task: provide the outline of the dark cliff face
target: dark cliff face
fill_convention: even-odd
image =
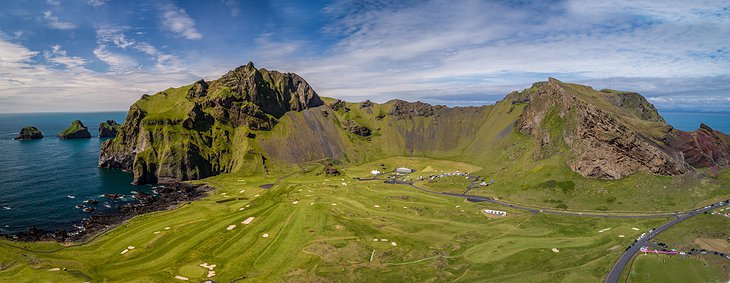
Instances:
[[[134,184],[140,184],[198,179],[232,170],[237,164],[234,156],[249,159],[259,158],[253,148],[238,148],[233,145],[241,136],[237,133],[238,129],[269,131],[286,112],[303,110],[312,107],[321,106],[323,102],[312,88],[300,77],[295,74],[257,69],[250,63],[229,72],[217,80],[209,82],[202,80],[181,88],[167,90],[151,96],[146,95],[130,107],[127,118],[119,130],[115,139],[106,141],[101,148],[99,167],[120,169],[134,173]]]
[[[99,126],[99,136],[100,138],[107,137],[115,137],[117,134],[121,125],[116,122],[117,121],[112,120],[108,120],[104,122],[102,122]]]

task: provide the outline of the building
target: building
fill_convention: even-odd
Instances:
[[[381,172],[377,170],[372,170],[371,173],[373,175],[377,175],[381,174]]]
[[[506,216],[508,212],[495,210],[488,209],[484,209],[483,212],[489,214],[499,216]]]
[[[415,170],[408,168],[404,167],[400,167],[396,169],[396,172],[401,173],[406,173],[404,174],[415,172]]]

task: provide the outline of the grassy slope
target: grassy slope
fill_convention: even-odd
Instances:
[[[489,207],[484,204],[467,203],[460,199],[425,194],[404,186],[385,185],[378,182],[356,182],[347,177],[340,178],[309,175],[291,176],[269,192],[259,189],[257,185],[273,181],[257,177],[240,177],[233,174],[209,178],[209,182],[218,187],[213,196],[170,211],[140,216],[85,245],[65,248],[52,253],[28,252],[2,245],[0,251],[3,268],[0,277],[13,281],[23,281],[29,278],[40,281],[75,281],[84,279],[63,271],[53,272],[46,269],[59,267],[80,272],[96,280],[123,281],[134,279],[139,282],[171,280],[172,276],[179,275],[202,280],[205,270],[196,265],[205,262],[217,264],[215,281],[226,282],[242,276],[254,281],[312,281],[318,279],[333,281],[421,281],[425,280],[550,282],[575,279],[597,281],[607,272],[610,264],[637,233],[629,227],[650,228],[665,220],[640,220],[594,219],[527,214],[512,210],[507,218],[493,220],[483,216],[478,210]],[[22,245],[33,250],[49,250],[61,248],[58,244],[30,243]],[[258,217],[249,226],[238,223],[250,216]],[[137,248],[124,255],[119,253],[129,245]],[[239,226],[228,232],[226,227],[232,223]],[[609,227],[614,229],[603,233],[597,231]],[[550,248],[559,248],[561,253],[553,253]],[[625,234],[628,238],[618,238],[617,234]],[[269,238],[262,238],[263,233],[271,234]],[[372,241],[386,238],[388,242]],[[369,260],[374,249],[373,262]]]
[[[710,266],[704,265],[702,260],[694,258],[685,258],[676,256],[672,257],[657,255],[638,255],[634,263],[628,282],[720,282],[724,282],[728,279],[722,280],[722,271],[715,266]]]
[[[61,136],[65,136],[84,129],[82,126],[82,123],[78,120],[76,120],[72,122],[70,126],[58,134]]]

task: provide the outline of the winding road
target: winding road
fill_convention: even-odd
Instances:
[[[507,207],[531,212],[532,213],[543,213],[556,215],[605,218],[657,218],[674,217],[673,219],[657,228],[652,230],[632,244],[622,255],[614,265],[605,279],[605,283],[617,283],[626,267],[635,254],[638,253],[641,247],[646,245],[655,236],[669,228],[679,223],[696,215],[706,212],[727,204],[723,201],[708,206],[684,212],[669,213],[647,214],[625,215],[602,213],[589,213],[538,209],[516,204],[507,203],[487,197],[463,194],[433,191],[417,186],[414,181],[387,180],[386,183],[391,184],[400,184],[407,185],[424,192],[434,194],[456,197],[465,198],[470,201],[479,202],[487,202]],[[362,181],[375,180],[382,180],[374,178],[370,179],[362,179]]]
[[[725,204],[724,202],[719,202],[712,205],[699,209],[691,211],[668,222],[653,230],[630,246],[615,264],[607,276],[605,280],[606,283],[614,283],[618,282],[625,268],[633,256],[638,253],[641,247],[647,245],[650,240],[658,234],[682,221],[699,214],[703,213],[721,206]]]

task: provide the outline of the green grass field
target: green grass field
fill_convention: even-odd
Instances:
[[[727,278],[724,280],[721,279],[722,270],[710,265],[706,265],[702,260],[694,258],[685,258],[677,256],[647,255],[637,255],[637,257],[632,267],[628,282],[646,282],[726,282]]]
[[[243,279],[256,282],[369,281],[402,282],[416,281],[505,282],[597,282],[602,280],[614,261],[640,233],[663,223],[668,219],[607,219],[534,214],[507,209],[508,216],[500,218],[487,218],[480,210],[487,208],[506,210],[499,206],[468,202],[463,199],[425,193],[404,185],[390,185],[377,181],[356,181],[353,177],[364,177],[375,166],[411,166],[419,172],[434,170],[479,170],[479,167],[463,163],[416,158],[393,158],[345,169],[346,176],[324,176],[317,164],[303,164],[300,168],[307,170],[286,177],[271,189],[260,189],[260,185],[274,182],[279,176],[263,177],[227,174],[202,180],[216,187],[209,197],[167,211],[141,215],[87,243],[65,246],[55,243],[18,243],[0,240],[0,281],[25,282],[131,281],[136,282],[176,281],[175,276],[182,276],[194,281],[205,280],[208,270],[198,265],[205,263],[216,265],[213,280],[221,282]],[[240,223],[250,217],[256,217],[250,224]]]

